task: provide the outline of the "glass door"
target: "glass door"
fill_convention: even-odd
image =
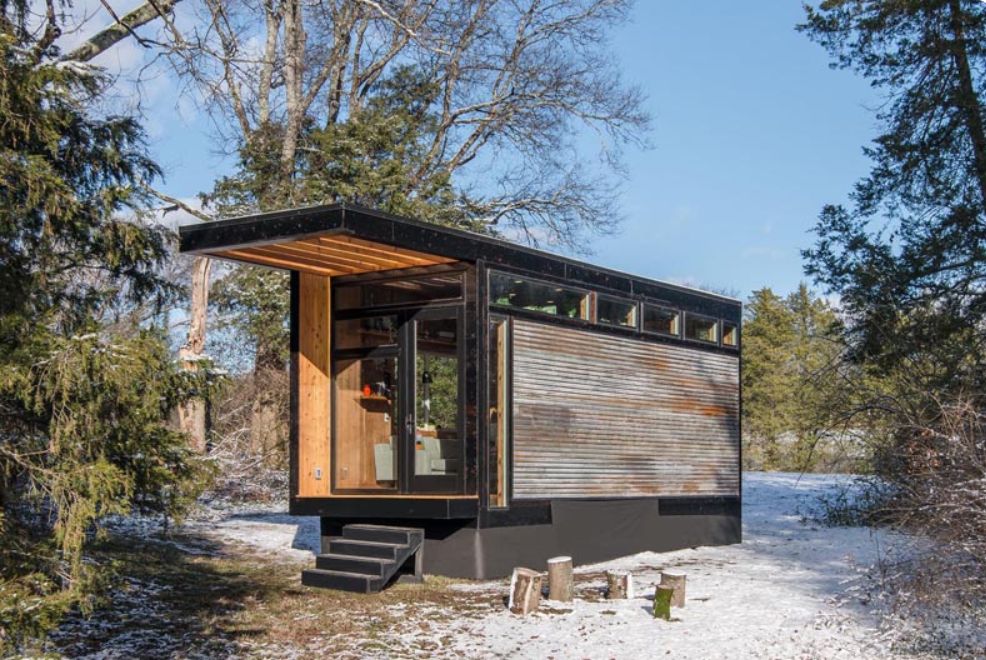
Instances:
[[[463,414],[462,349],[462,308],[424,310],[414,313],[407,327],[408,343],[406,372],[410,377],[406,383],[405,401],[409,403],[406,418],[407,440],[405,446],[405,462],[408,468],[407,491],[415,493],[459,492],[462,482],[464,434]]]
[[[343,492],[374,494],[399,493],[459,493],[462,484],[464,423],[463,416],[462,350],[463,320],[461,307],[442,307],[339,319],[335,322],[333,376],[333,443],[334,489]]]

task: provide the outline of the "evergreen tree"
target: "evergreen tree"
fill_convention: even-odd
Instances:
[[[813,295],[804,283],[784,299],[768,288],[754,291],[746,307],[743,334],[743,420],[745,461],[748,466],[766,469],[810,469],[816,457],[815,450],[832,421],[830,406],[833,397],[838,395],[838,371],[834,368],[841,356],[842,346],[838,339],[840,326],[836,314],[825,301]]]
[[[849,323],[852,357],[887,372],[900,368],[923,372],[925,387],[942,391],[966,388],[983,389],[986,294],[986,135],[983,119],[983,90],[986,74],[986,4],[977,0],[830,0],[807,10],[807,21],[799,28],[829,51],[838,66],[854,69],[887,95],[878,117],[884,131],[866,151],[875,163],[870,174],[855,186],[851,207],[827,206],[819,217],[816,246],[805,252],[808,273],[840,296]]]
[[[108,82],[98,71],[78,64],[57,62],[58,15],[50,3],[46,23],[38,30],[25,3],[0,3],[0,321],[0,649],[11,649],[54,624],[67,607],[85,603],[98,577],[106,574],[83,561],[83,553],[104,515],[139,509],[176,515],[192,498],[201,469],[188,459],[184,437],[168,428],[166,419],[189,385],[174,369],[161,331],[145,319],[135,322],[134,305],[164,300],[173,292],[157,273],[170,247],[168,234],[139,220],[144,201],[139,184],[159,172],[146,155],[141,128],[131,117],[98,117],[91,109]]]
[[[748,464],[762,465],[763,469],[777,469],[780,464],[780,440],[782,435],[791,430],[796,412],[793,408],[791,394],[796,385],[791,365],[794,340],[793,318],[783,299],[767,287],[753,292],[744,310],[742,387],[743,395],[743,428],[747,441],[744,452]]]

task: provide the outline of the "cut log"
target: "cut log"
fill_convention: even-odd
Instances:
[[[512,577],[508,605],[509,610],[514,614],[526,615],[537,610],[540,602],[542,578],[541,574],[531,569],[519,567],[514,569]]]
[[[550,600],[568,602],[573,600],[573,563],[571,557],[563,556],[548,559],[548,575],[549,593],[548,597]]]
[[[662,572],[661,577],[660,586],[672,588],[674,593],[671,604],[675,607],[685,607],[686,579],[686,575],[678,572]]]
[[[629,571],[607,571],[607,599],[626,599],[634,597],[632,575]]]
[[[674,588],[658,585],[656,589],[654,598],[653,615],[656,618],[660,618],[666,620],[670,620],[671,616],[671,604],[674,592]]]

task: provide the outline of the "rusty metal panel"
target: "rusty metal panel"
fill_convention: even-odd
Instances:
[[[560,326],[515,319],[513,327],[513,498],[521,499],[739,494],[739,357],[679,345],[661,344]]]

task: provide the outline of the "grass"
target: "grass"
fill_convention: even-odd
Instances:
[[[77,612],[49,639],[46,651],[71,656],[101,652],[108,655],[146,658],[244,655],[320,657],[331,651],[332,657],[357,658],[369,655],[418,654],[441,649],[445,641],[438,629],[450,617],[477,617],[503,605],[499,595],[481,591],[449,589],[457,580],[429,575],[422,584],[397,584],[379,594],[363,595],[301,587],[300,571],[309,564],[286,561],[280,557],[252,552],[241,546],[229,547],[181,535],[164,538],[111,537],[97,547],[91,559],[115,570],[114,585],[104,605],[87,617]],[[397,633],[412,626],[418,634],[403,636]]]

